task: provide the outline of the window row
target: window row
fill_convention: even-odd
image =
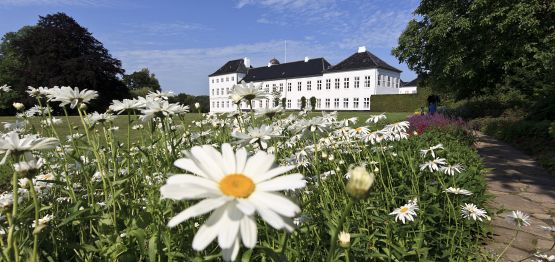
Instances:
[[[211,94],[212,96],[217,95],[226,95],[230,94],[231,90],[230,88],[212,88],[211,90]]]
[[[228,77],[230,76],[223,78],[225,77],[213,78],[211,79],[211,83],[215,83],[226,82],[233,81],[231,82],[235,81],[235,77],[234,76]]]
[[[360,109],[361,103],[362,100],[362,109],[370,109],[370,98],[366,97],[361,99],[359,98],[352,98],[352,100],[349,98],[334,98],[332,103],[332,98],[320,99],[316,99],[316,109]],[[236,105],[227,100],[228,101],[212,101],[211,104],[212,108],[223,108],[227,109],[236,108]],[[252,101],[252,108],[268,108],[270,105],[270,100],[266,99],[262,100]],[[293,108],[291,99],[286,99],[286,108],[289,109]],[[295,109],[300,109],[302,105],[302,100],[297,98]],[[251,107],[244,100],[240,105],[242,109],[247,109]],[[309,108],[311,106],[308,98],[306,102],[306,107]],[[322,106],[322,100],[324,100],[324,106]]]
[[[381,75],[378,75],[378,86],[388,87],[399,88],[400,86],[400,79],[393,77],[388,76],[379,74]]]

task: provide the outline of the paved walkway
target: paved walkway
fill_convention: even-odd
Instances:
[[[478,142],[476,146],[479,154],[482,156],[485,166],[492,169],[487,176],[488,190],[495,198],[490,201],[489,206],[495,210],[506,210],[493,219],[494,232],[493,241],[487,245],[486,249],[494,254],[500,254],[514,236],[515,227],[504,219],[505,215],[512,210],[520,210],[531,215],[531,225],[523,228],[516,239],[500,261],[519,261],[529,256],[537,250],[543,251],[551,248],[555,240],[552,234],[543,230],[539,226],[550,226],[555,224],[555,176],[549,173],[531,158],[510,146],[491,137],[478,133]],[[555,254],[554,249],[547,254]]]

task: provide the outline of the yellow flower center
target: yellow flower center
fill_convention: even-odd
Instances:
[[[360,127],[356,128],[355,127],[355,131],[358,133],[362,131],[362,128]]]
[[[406,207],[402,207],[400,210],[400,213],[405,213],[410,209]]]
[[[255,189],[255,185],[253,181],[248,177],[242,174],[228,174],[221,179],[219,183],[219,187],[221,191],[226,195],[241,198],[247,198],[253,193]]]

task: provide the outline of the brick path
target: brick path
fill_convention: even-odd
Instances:
[[[486,246],[486,250],[494,254],[500,254],[513,237],[515,227],[504,219],[505,215],[512,210],[520,210],[531,215],[531,225],[523,228],[516,239],[500,261],[519,261],[529,256],[537,250],[543,251],[551,248],[555,240],[552,234],[538,227],[555,225],[555,175],[549,173],[531,158],[510,146],[491,137],[477,133],[478,138],[477,149],[483,160],[486,167],[491,169],[486,178],[488,185],[488,192],[496,197],[488,204],[495,210],[507,210],[493,219],[494,232],[493,241]],[[551,250],[548,254],[555,254],[555,250]]]

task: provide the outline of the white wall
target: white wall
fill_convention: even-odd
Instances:
[[[301,105],[299,102],[303,96],[306,98],[306,107],[310,109],[310,98],[314,96],[317,100],[316,110],[354,110],[359,111],[370,110],[370,96],[381,94],[403,94],[400,92],[416,91],[416,87],[406,88],[400,88],[400,73],[392,71],[380,69],[365,69],[359,70],[329,73],[325,73],[321,76],[281,79],[266,81],[252,82],[256,85],[262,84],[262,88],[272,93],[274,87],[280,91],[280,83],[283,88],[279,102],[280,106],[282,98],[286,98],[286,104],[285,109],[290,110],[301,110]],[[244,77],[244,74],[230,74],[214,77],[209,77],[210,95],[210,112],[231,112],[237,108],[229,99],[229,94],[225,93],[228,87],[231,92],[233,86]],[[273,97],[260,101],[256,101],[252,104],[254,109],[270,107],[273,106]],[[250,108],[246,103],[242,103],[240,108],[245,109]],[[326,89],[326,80],[330,79],[330,89]],[[339,88],[337,89],[335,85],[335,79],[339,79]],[[365,85],[365,77],[369,77],[369,86]],[[213,78],[219,78],[219,82],[212,83]],[[321,80],[321,89],[318,91],[318,81]],[[358,77],[358,88],[355,88],[356,77]],[[234,81],[225,81],[228,77],[230,80],[233,75]],[[346,77],[348,80],[348,88],[345,87]],[[301,83],[301,91],[298,90],[298,83]],[[310,81],[310,90],[308,90],[308,82]],[[213,90],[221,90],[218,92],[212,93]],[[290,83],[291,91],[287,90]],[[380,74],[383,81],[379,81]],[[389,77],[389,84],[386,78]],[[220,82],[223,77],[224,82]],[[329,105],[325,102],[329,100]]]

